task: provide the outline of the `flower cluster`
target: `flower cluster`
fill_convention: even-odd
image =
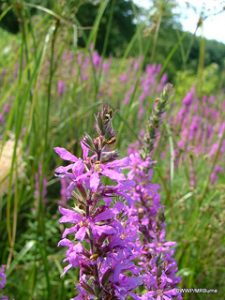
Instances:
[[[78,158],[63,148],[57,147],[55,149],[56,153],[64,160],[71,161],[70,165],[58,167],[56,171],[57,176],[65,178],[70,182],[67,188],[67,196],[75,198],[75,206],[70,208],[60,207],[59,209],[62,216],[59,222],[71,224],[72,226],[64,230],[62,239],[58,245],[67,247],[66,258],[67,265],[64,271],[65,273],[71,268],[79,268],[79,282],[77,285],[78,295],[75,299],[117,299],[125,299],[129,295],[133,296],[133,291],[137,286],[141,284],[140,270],[134,263],[139,253],[139,246],[134,242],[138,240],[137,229],[134,225],[128,223],[129,208],[132,204],[132,200],[128,192],[135,183],[131,180],[127,180],[122,170],[129,165],[129,158],[117,159],[117,152],[111,149],[115,141],[115,134],[112,128],[111,119],[111,111],[108,106],[104,106],[102,112],[97,115],[96,120],[96,129],[98,136],[94,139],[87,135],[81,140],[81,145],[83,152],[83,158]]]
[[[63,64],[57,68],[56,96],[61,103],[66,94],[75,89],[78,94],[82,93],[84,91],[88,93],[90,97],[96,95],[98,99],[109,99],[109,101],[113,100],[116,94],[121,101],[118,101],[118,105],[123,104],[124,109],[133,102],[139,102],[137,115],[141,121],[144,117],[144,113],[145,109],[149,109],[150,105],[149,97],[154,97],[161,92],[167,81],[167,75],[162,73],[161,65],[157,64],[144,64],[144,59],[142,56],[134,58],[128,58],[125,64],[118,66],[118,61],[113,58],[104,58],[91,46],[87,52],[79,50],[76,54],[69,51],[64,51],[62,57],[64,64]],[[70,85],[71,77],[76,79],[74,85]],[[93,79],[96,87],[93,91]],[[43,76],[44,81],[45,76]]]
[[[161,92],[165,85],[167,81],[167,75],[165,74],[164,73],[159,83],[158,81],[158,77],[160,73],[161,69],[161,65],[156,65],[152,64],[154,65],[147,65],[146,68],[145,72],[141,78],[141,93],[139,97],[139,110],[138,114],[139,118],[142,118],[144,114],[145,109],[145,105],[144,104],[145,100],[156,93],[157,93]]]
[[[178,269],[175,261],[173,257],[174,253],[174,242],[167,242],[165,235],[165,230],[166,230],[162,204],[160,204],[159,185],[152,183],[152,177],[153,173],[152,168],[152,163],[149,157],[143,159],[138,151],[138,150],[130,155],[130,164],[131,168],[128,175],[129,180],[135,180],[135,186],[130,190],[130,194],[134,200],[132,210],[131,208],[130,213],[133,218],[136,216],[140,234],[141,251],[139,263],[142,269],[142,277],[145,289],[147,292],[142,295],[140,299],[144,300],[151,299],[163,300],[176,299],[182,299],[176,288],[180,280],[176,275]]]
[[[139,234],[139,240],[140,252],[138,264],[141,268],[141,272],[144,290],[147,291],[140,296],[140,299],[145,300],[150,299],[155,300],[182,299],[176,288],[180,280],[176,275],[178,270],[176,262],[174,258],[174,249],[175,243],[166,240],[166,228],[164,216],[164,209],[160,202],[159,185],[152,182],[153,170],[154,163],[151,158],[158,136],[158,130],[168,99],[172,87],[168,85],[164,88],[160,97],[155,101],[151,115],[149,119],[144,137],[144,143],[141,145],[137,143],[132,145],[129,149],[130,167],[128,175],[128,179],[134,181],[135,185],[130,190],[130,194],[133,200],[132,206],[130,210],[130,219],[134,223],[135,218]]]
[[[183,99],[182,105],[176,117],[169,120],[172,129],[178,138],[177,143],[177,148],[175,152],[175,165],[177,167],[185,161],[189,161],[190,171],[190,186],[196,186],[196,171],[194,167],[194,159],[199,157],[199,155],[208,159],[215,161],[216,163],[210,176],[211,183],[214,184],[217,180],[218,174],[223,171],[222,165],[218,165],[216,161],[221,161],[225,150],[225,131],[224,112],[220,108],[218,109],[214,96],[199,98],[194,87],[193,86]]]
[[[102,112],[96,116],[96,129],[98,136],[94,139],[87,135],[82,139],[81,144],[83,152],[83,158],[78,158],[63,148],[56,147],[55,152],[64,160],[70,161],[70,165],[57,167],[56,173],[65,184],[63,197],[75,199],[75,206],[71,208],[68,201],[64,201],[64,207],[59,208],[62,215],[60,222],[73,224],[64,230],[62,239],[58,245],[68,247],[65,260],[67,264],[64,273],[71,268],[79,268],[79,284],[77,284],[78,295],[75,299],[125,299],[129,296],[134,299],[146,300],[151,299],[163,300],[174,299],[178,300],[182,299],[176,288],[180,280],[176,275],[177,271],[177,266],[173,257],[175,243],[166,241],[166,229],[162,205],[160,204],[159,185],[152,183],[153,165],[150,156],[153,147],[154,139],[167,101],[168,87],[157,100],[145,136],[145,145],[143,150],[133,148],[130,155],[122,159],[117,158],[118,154],[112,147],[116,139],[111,120],[111,111],[108,106],[104,106]],[[127,175],[124,174],[123,169],[128,169]]]

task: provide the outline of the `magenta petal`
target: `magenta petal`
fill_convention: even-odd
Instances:
[[[61,207],[59,207],[59,210],[62,215],[64,215],[60,218],[59,222],[62,223],[77,223],[82,220],[82,219],[81,215],[80,215],[72,210]]]
[[[76,226],[72,226],[74,227],[66,228],[63,233],[63,238],[67,236],[68,234],[72,234],[76,232],[77,232],[77,227]]]
[[[113,279],[114,282],[119,282],[119,278],[122,270],[123,271],[130,270],[132,266],[132,263],[128,262],[126,263],[122,263],[121,261],[121,263],[116,265],[114,270]]]
[[[65,274],[72,266],[72,264],[70,264],[68,265],[64,268],[64,270],[62,274],[61,277],[65,275]]]
[[[161,276],[160,279],[161,282],[160,287],[163,288],[166,286],[167,280],[167,276],[166,276],[164,271],[163,271]]]
[[[91,173],[90,180],[90,187],[93,192],[96,192],[98,188],[100,182],[100,178],[98,173],[93,173],[92,175]]]
[[[122,174],[113,170],[105,168],[106,169],[103,169],[101,173],[106,176],[113,180],[114,180],[118,181],[125,180],[125,176]]]
[[[61,159],[70,161],[75,162],[79,159],[64,148],[60,147],[55,147],[54,150],[59,156]]]
[[[169,247],[176,246],[176,242],[172,242],[168,241],[170,242],[165,242],[164,245],[165,247]]]
[[[86,181],[88,181],[86,180],[90,178],[88,177],[90,173],[91,172],[87,172],[87,173],[82,174],[76,177],[76,181],[78,182],[82,182],[82,183]]]
[[[70,164],[70,165],[63,167],[65,166],[61,166],[57,168],[56,167],[55,173],[58,174],[62,174],[68,172],[71,168],[72,170],[73,164]]]
[[[107,210],[99,214],[95,217],[95,221],[97,222],[110,219],[114,217],[115,215],[114,213],[111,209],[107,209]]]
[[[115,233],[115,229],[113,227],[106,225],[98,226],[100,225],[92,225],[92,228],[91,226],[94,235],[95,233],[96,235],[101,236],[103,234],[110,235]]]
[[[58,244],[58,246],[67,247],[69,247],[73,245],[73,244],[69,239],[63,238],[65,239],[60,240]]]
[[[127,157],[124,158],[119,160],[117,160],[107,163],[107,167],[113,168],[118,167],[128,167],[129,165],[129,158]]]
[[[87,230],[87,227],[81,227],[77,232],[75,236],[76,238],[77,239],[82,241],[83,240],[84,240]]]
[[[75,176],[79,176],[79,175],[83,174],[84,170],[84,164],[82,160],[80,159],[78,159],[74,165],[73,163],[73,167],[72,169],[73,173]]]
[[[81,144],[80,142],[83,153],[83,157],[85,160],[88,156],[88,154],[89,150],[87,146],[85,146],[85,145],[81,140]]]
[[[119,201],[114,205],[114,208],[113,209],[116,214],[120,213],[126,210],[127,208],[125,204],[123,202]]]
[[[133,200],[130,196],[125,193],[121,192],[117,192],[118,194],[119,195],[123,197],[123,198],[127,200],[129,206],[131,206],[133,204]]]
[[[150,291],[144,294],[144,299],[156,299],[151,296],[155,296],[155,291]],[[153,298],[148,298],[148,297],[152,297]]]
[[[67,187],[66,190],[66,197],[69,198],[70,198],[74,189],[76,185],[72,180]]]
[[[119,188],[123,188],[121,189],[126,190],[130,189],[135,186],[135,182],[132,180],[124,180],[120,182],[119,182],[117,186]]]
[[[164,292],[165,295],[172,296],[177,296],[179,292],[178,291],[176,288],[173,289],[165,291]]]
[[[74,246],[74,251],[75,249],[76,253],[82,253],[83,249],[83,247],[81,243],[79,242]]]

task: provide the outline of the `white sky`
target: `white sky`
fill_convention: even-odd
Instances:
[[[203,27],[203,34],[206,38],[210,39],[214,39],[225,43],[225,0],[176,0],[179,6],[176,11],[180,16],[180,21],[182,25],[184,30],[194,33],[199,16],[202,11],[204,15],[208,16],[208,18],[204,20]],[[144,7],[149,8],[151,5],[151,0],[132,0],[137,4]],[[216,15],[212,15],[217,13],[223,9],[224,6],[224,9],[222,13]],[[198,30],[197,35],[202,33],[200,28]]]

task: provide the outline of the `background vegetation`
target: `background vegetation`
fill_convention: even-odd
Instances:
[[[224,171],[217,174],[219,179],[212,183],[210,177],[216,165],[224,167],[223,143],[225,134],[220,131],[224,121],[224,69],[225,45],[183,31],[175,12],[176,2],[172,0],[153,0],[151,11],[146,12],[131,1],[120,0],[100,1],[71,0],[67,1],[31,1],[14,0],[0,2],[0,50],[0,238],[0,262],[7,265],[7,285],[4,292],[11,299],[68,299],[74,296],[74,283],[78,274],[71,272],[61,279],[63,251],[56,247],[62,231],[58,223],[58,203],[64,198],[60,193],[60,181],[54,177],[54,170],[58,163],[52,147],[61,146],[80,155],[79,140],[85,132],[92,133],[94,114],[103,102],[108,102],[115,111],[114,124],[118,137],[118,149],[125,155],[128,145],[142,139],[141,130],[150,112],[154,98],[158,95],[167,79],[174,84],[174,94],[170,100],[153,157],[157,162],[153,180],[161,185],[162,200],[166,208],[168,238],[177,242],[176,256],[182,280],[181,287],[217,289],[218,294],[185,294],[183,299],[223,299],[224,291],[224,213],[222,209],[225,203],[224,190]],[[182,100],[194,85],[195,89],[194,101],[198,108],[198,114],[205,124],[211,124],[214,130],[212,142],[200,152],[195,151],[197,141],[186,141],[191,144],[183,149],[180,162],[176,166],[174,156],[183,133],[182,124],[175,119],[182,107]],[[218,113],[213,115],[203,115],[202,106]],[[200,16],[196,29],[204,24],[204,17]],[[211,147],[218,143],[217,150],[210,156]],[[195,184],[191,184],[191,176],[196,178]],[[190,123],[194,115],[193,111],[190,115]]]

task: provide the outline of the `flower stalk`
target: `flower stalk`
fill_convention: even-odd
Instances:
[[[134,183],[126,178],[122,170],[129,165],[129,159],[126,157],[122,159],[118,159],[118,154],[114,148],[116,140],[115,133],[112,126],[112,112],[109,106],[105,105],[102,110],[96,117],[96,123],[95,128],[98,135],[93,140],[89,135],[85,135],[81,142],[81,146],[83,151],[83,158],[78,158],[63,148],[57,147],[55,149],[56,153],[63,159],[71,162],[68,166],[62,166],[56,169],[57,176],[65,178],[70,181],[67,191],[68,196],[75,200],[74,206],[69,208],[61,207],[59,209],[62,216],[59,222],[72,224],[72,226],[64,230],[62,239],[59,243],[59,246],[64,246],[68,248],[65,261],[69,264],[64,268],[64,274],[71,268],[79,268],[79,282],[77,285],[78,294],[74,299],[117,299],[126,299],[141,282],[139,275],[139,269],[134,262],[137,257],[138,247],[135,242],[138,238],[136,229],[134,225],[128,227],[128,213],[132,200],[129,195],[128,191]]]
[[[146,159],[148,155],[152,152],[154,148],[154,144],[156,137],[157,131],[158,131],[162,115],[165,111],[166,106],[170,93],[172,86],[171,84],[167,84],[163,90],[163,91],[160,97],[155,100],[153,107],[152,112],[149,119],[147,123],[145,136],[144,139],[144,145],[143,149],[142,154],[143,159]]]

